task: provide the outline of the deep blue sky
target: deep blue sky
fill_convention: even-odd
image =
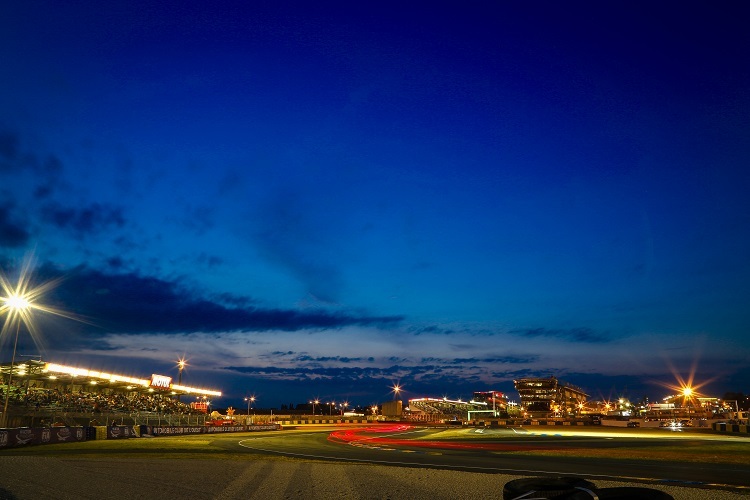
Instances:
[[[253,392],[262,406],[296,403],[315,397],[368,404],[387,400],[394,381],[405,385],[404,397],[467,397],[475,390],[511,390],[514,377],[552,374],[583,387],[595,398],[621,395],[664,397],[677,376],[694,376],[711,395],[750,390],[750,201],[750,36],[742,3],[690,6],[683,3],[619,2],[457,2],[445,5],[330,3],[55,2],[29,1],[3,5],[0,15],[0,266],[12,278],[26,254],[35,252],[37,282],[63,274],[67,279],[43,300],[90,319],[89,325],[38,314],[43,344],[35,347],[23,334],[21,352],[50,360],[148,376],[152,373],[176,374],[175,360],[184,354],[190,362],[183,381],[225,391],[221,404],[240,406],[242,397]],[[2,359],[10,358],[6,337]]]

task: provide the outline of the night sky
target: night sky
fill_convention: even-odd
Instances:
[[[511,381],[519,377],[555,375],[584,389],[595,399],[621,396],[660,398],[675,392],[664,386],[692,376],[708,395],[750,390],[750,35],[744,3],[622,2],[340,2],[62,2],[5,2],[0,12],[0,268],[14,282],[25,257],[34,254],[34,282],[65,278],[39,301],[76,314],[83,322],[37,312],[37,338],[22,329],[19,354],[148,378],[152,372],[177,376],[176,359],[188,358],[183,383],[224,391],[218,405],[242,407],[242,398],[254,393],[261,408],[318,399],[370,404],[389,400],[393,383],[404,385],[403,397],[470,397],[472,391],[501,389],[517,400]],[[12,343],[6,331],[0,358],[9,362]]]

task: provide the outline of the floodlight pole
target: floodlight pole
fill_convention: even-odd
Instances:
[[[15,337],[14,344],[11,361],[6,388],[2,423],[3,421],[3,427],[7,428],[8,424],[8,414],[7,416],[10,393],[10,387],[11,385],[17,346],[20,328],[20,321],[18,321],[17,326]]]

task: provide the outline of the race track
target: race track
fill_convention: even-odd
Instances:
[[[475,429],[449,430],[450,439],[445,439],[446,429],[394,425],[314,431],[302,428],[293,436],[259,436],[239,443],[244,447],[255,451],[310,459],[427,467],[476,472],[522,475],[571,475],[596,479],[725,488],[750,491],[750,467],[747,463],[730,465],[717,463],[696,463],[644,460],[628,460],[555,455],[556,450],[595,449],[673,446],[677,443],[689,450],[692,443],[703,440],[730,439],[723,436],[667,433],[658,430],[586,431],[571,429],[546,433],[539,429],[482,429],[478,436]],[[545,455],[526,455],[522,452],[547,451]]]
[[[335,499],[501,499],[503,485],[513,479],[563,473],[587,478],[601,488],[624,485],[649,487],[665,491],[678,500],[735,500],[750,498],[748,464],[721,467],[717,464],[628,461],[554,456],[559,450],[600,449],[615,450],[619,446],[690,445],[697,439],[726,439],[721,437],[624,434],[547,435],[522,429],[486,430],[471,437],[473,431],[380,426],[308,427],[266,433],[237,433],[89,442],[3,450],[0,454],[0,500],[53,499],[209,499],[242,498],[326,500]],[[550,452],[541,456],[525,454],[524,449]]]

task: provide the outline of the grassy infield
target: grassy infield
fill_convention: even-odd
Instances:
[[[703,440],[698,434],[695,439],[675,439],[673,445],[656,444],[650,445],[648,437],[638,441],[638,446],[629,446],[623,442],[623,446],[602,448],[586,448],[584,444],[578,443],[568,448],[558,448],[545,450],[515,451],[509,453],[529,455],[567,456],[618,459],[630,459],[697,463],[750,464],[750,441],[744,438],[727,436],[726,440]],[[482,434],[472,434],[462,430],[449,430],[425,439],[454,440],[464,440],[471,435],[473,440],[482,440],[486,442],[504,442],[490,437],[482,438]],[[587,433],[595,436],[610,433],[605,429],[595,429]],[[646,431],[652,434],[659,433],[657,437],[664,437],[664,432],[656,429]],[[633,435],[643,430],[634,431]],[[571,435],[571,440],[577,439]]]
[[[122,459],[135,458],[165,459],[174,458],[190,458],[232,460],[253,460],[258,458],[252,453],[236,453],[219,444],[223,441],[235,441],[251,434],[258,438],[258,433],[235,433],[235,434],[188,436],[173,436],[144,439],[100,440],[9,449],[2,451],[0,455],[47,456],[89,458],[112,456]],[[735,441],[731,438],[727,440],[675,440],[674,445],[648,445],[648,439],[639,442],[637,447],[622,446],[614,448],[587,448],[581,442],[572,448],[502,452],[498,453],[587,457],[599,457],[613,459],[664,460],[683,462],[704,462],[746,465],[750,463],[750,441],[740,438]],[[497,438],[460,429],[451,429],[423,438],[432,441],[511,442],[515,439]]]

